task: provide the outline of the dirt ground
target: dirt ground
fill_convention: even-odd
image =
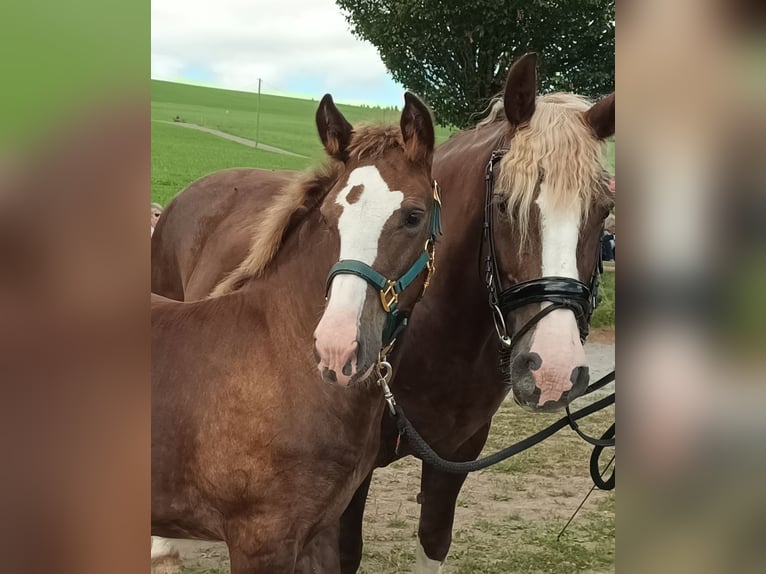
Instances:
[[[558,534],[592,485],[587,471],[591,448],[566,429],[531,450],[487,470],[469,475],[458,500],[453,541],[444,572],[452,574],[547,573],[614,572],[614,493],[595,490],[560,540]],[[367,574],[400,574],[412,572],[417,541],[418,503],[420,468],[418,461],[408,458],[376,471],[369,495],[364,525],[365,553],[360,572]],[[550,424],[561,416],[529,414],[507,401],[495,416],[485,454],[503,447]],[[197,574],[216,574],[229,572],[227,550],[223,544],[193,541],[177,541],[185,572]],[[595,330],[586,346],[593,381],[610,370],[614,364],[614,328]],[[581,424],[586,432],[599,435],[615,418],[611,407]],[[611,458],[611,453],[604,457],[604,464]]]

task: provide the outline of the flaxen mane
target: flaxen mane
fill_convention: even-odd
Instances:
[[[604,144],[596,138],[584,120],[584,114],[593,105],[587,100],[577,95],[564,93],[555,93],[537,97],[535,111],[528,126],[515,132],[509,151],[500,162],[500,170],[496,184],[496,192],[508,201],[507,212],[512,215],[521,235],[523,245],[529,232],[529,217],[539,184],[543,180],[550,189],[556,206],[561,209],[584,209],[586,216],[595,197],[605,190],[607,174],[603,163],[604,153]],[[477,125],[477,129],[505,120],[502,99],[492,106],[488,117]]]
[[[260,276],[274,258],[280,247],[294,215],[301,210],[307,212],[320,205],[326,195],[338,181],[344,170],[344,164],[331,159],[328,164],[301,174],[298,178],[285,186],[276,196],[274,203],[261,214],[254,223],[254,228],[249,254],[236,269],[224,278],[211,293],[210,297],[217,297],[236,290],[250,279]],[[394,126],[356,126],[347,151],[351,160],[376,159],[381,157],[390,150],[404,147],[400,129]]]

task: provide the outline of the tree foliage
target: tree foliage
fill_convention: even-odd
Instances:
[[[439,123],[464,127],[471,124],[476,112],[485,108],[492,97],[501,91],[509,65],[526,52],[535,51],[541,55],[539,74],[542,92],[571,91],[595,98],[614,91],[614,0],[335,0],[344,12],[354,34],[376,46],[384,62],[394,79],[425,98],[435,112]]]

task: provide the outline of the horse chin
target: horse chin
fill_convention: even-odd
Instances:
[[[375,365],[374,362],[370,362],[366,369],[358,371],[350,380],[349,385],[365,382],[372,374]]]
[[[529,400],[523,400],[518,397],[515,390],[511,394],[515,403],[524,410],[531,413],[554,413],[562,411],[565,407],[565,403],[559,402],[548,401],[543,405],[537,404],[537,399],[533,398]]]

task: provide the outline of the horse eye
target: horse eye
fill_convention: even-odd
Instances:
[[[506,201],[500,201],[496,204],[499,212],[504,216],[507,212],[507,205]]]
[[[405,221],[405,226],[410,227],[416,227],[421,221],[423,216],[423,212],[419,211],[412,211],[407,214]]]

